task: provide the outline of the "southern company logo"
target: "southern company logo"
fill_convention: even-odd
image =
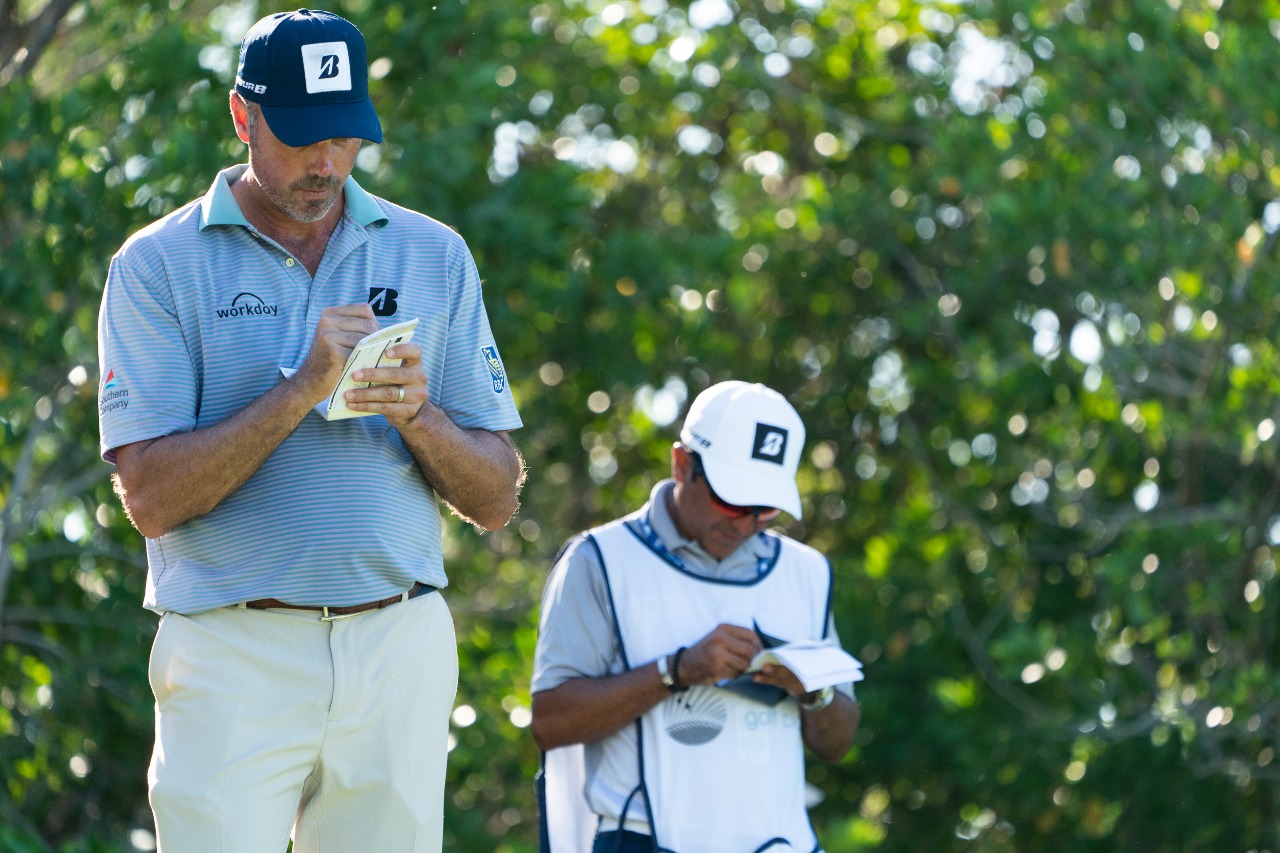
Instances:
[[[278,305],[266,305],[261,298],[250,292],[241,292],[233,299],[229,308],[223,309],[215,309],[217,317],[222,318],[262,316],[276,316],[278,312]]]
[[[100,415],[113,411],[126,409],[129,402],[129,392],[126,388],[118,387],[118,381],[113,370],[109,370],[104,380],[99,399]]]

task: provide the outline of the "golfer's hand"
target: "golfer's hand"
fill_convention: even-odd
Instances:
[[[370,307],[366,302],[349,305],[331,306],[322,311],[308,355],[292,379],[308,390],[308,394],[316,404],[328,396],[341,378],[343,366],[357,343],[365,336],[380,329]]]
[[[405,426],[414,419],[428,399],[426,377],[421,365],[421,347],[412,343],[401,343],[386,349],[386,357],[402,359],[400,367],[363,368],[354,372],[351,377],[358,382],[375,383],[368,387],[348,390],[345,395],[348,407],[356,411],[381,413],[396,427]]]

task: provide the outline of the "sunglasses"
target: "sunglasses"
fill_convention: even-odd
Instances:
[[[685,449],[693,463],[693,474],[694,478],[701,477],[707,484],[708,492],[713,506],[720,512],[730,518],[737,519],[752,515],[758,521],[771,521],[781,513],[781,509],[765,506],[744,506],[732,504],[719,497],[712,488],[709,480],[706,475],[700,455],[696,452]]]

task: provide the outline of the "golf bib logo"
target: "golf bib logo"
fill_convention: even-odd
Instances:
[[[480,348],[490,374],[494,393],[501,393],[506,386],[506,379],[503,366],[500,360],[495,346],[488,346]]]
[[[696,686],[685,692],[672,697],[663,705],[663,728],[672,739],[687,746],[702,745],[715,739],[724,728],[727,718],[727,710],[724,700],[712,689]]]
[[[783,428],[763,423],[757,423],[751,457],[776,464],[782,465],[786,450],[788,431]]]
[[[348,91],[352,89],[352,84],[347,44],[341,41],[301,45],[301,51],[306,89],[309,94],[334,91]]]

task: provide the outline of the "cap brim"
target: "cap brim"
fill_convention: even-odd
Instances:
[[[261,106],[263,116],[274,135],[285,144],[294,147],[304,147],[327,139],[346,138],[358,138],[377,143],[382,142],[382,130],[371,100],[367,99],[349,103],[332,103],[301,106]]]
[[[720,460],[708,453],[700,453],[708,482],[717,496],[729,503],[741,506],[766,506],[781,509],[797,519],[803,518],[799,492],[793,477],[782,467],[769,462],[753,461],[749,462]]]

